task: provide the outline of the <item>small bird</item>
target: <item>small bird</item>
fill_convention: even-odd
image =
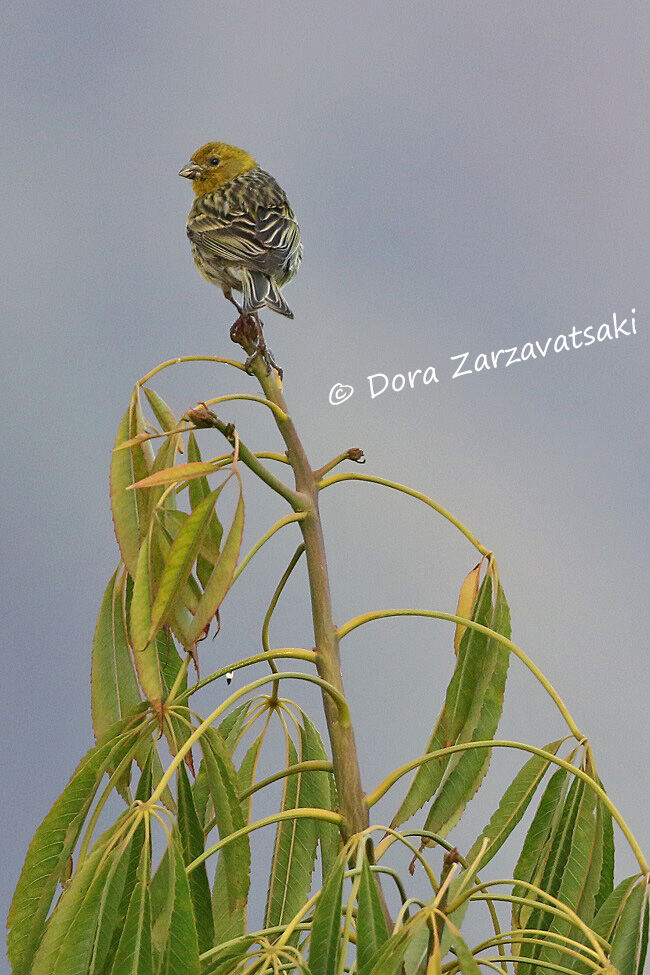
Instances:
[[[187,219],[187,230],[195,263],[205,278],[221,287],[225,297],[235,305],[241,317],[254,315],[260,325],[257,314],[264,306],[291,319],[293,315],[280,290],[296,274],[302,258],[302,245],[299,227],[285,193],[272,176],[262,170],[248,151],[220,142],[210,142],[196,151],[179,175],[193,181],[195,199]],[[232,290],[243,293],[241,306],[232,296]]]

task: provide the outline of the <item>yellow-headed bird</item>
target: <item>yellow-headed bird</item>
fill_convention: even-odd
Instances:
[[[196,151],[179,175],[192,180],[195,198],[187,220],[187,230],[195,263],[205,278],[221,287],[225,295],[243,315],[254,314],[265,306],[289,318],[294,318],[279,289],[296,274],[302,258],[302,247],[299,227],[285,193],[272,176],[260,169],[254,158],[245,150],[220,142],[211,142]],[[241,292],[243,296],[241,307],[232,297],[232,290]]]

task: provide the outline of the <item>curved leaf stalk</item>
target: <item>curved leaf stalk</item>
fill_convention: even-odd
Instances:
[[[483,556],[492,556],[491,552],[481,544],[478,540],[459,520],[443,507],[424,494],[399,483],[381,477],[350,472],[334,475],[319,482],[317,489],[321,490],[336,483],[351,480],[373,483],[390,488],[414,498],[429,506],[458,529]]]
[[[231,586],[243,571],[253,557],[266,542],[278,531],[286,525],[293,523],[302,521],[307,513],[303,511],[299,511],[281,518],[257,541],[237,567],[233,576]]]
[[[470,741],[436,750],[398,768],[383,780],[377,788],[367,795],[366,801],[369,808],[376,804],[399,779],[424,763],[436,759],[441,756],[479,748],[510,748],[524,751],[537,755],[554,764],[565,769],[588,784],[607,808],[623,832],[638,862],[641,871],[645,876],[650,870],[641,849],[630,828],[603,788],[585,771],[572,765],[568,762],[542,749],[519,742],[500,740],[491,740],[487,741]]]
[[[191,748],[218,717],[240,698],[263,685],[277,679],[291,679],[304,680],[318,685],[334,699],[340,722],[349,725],[349,713],[346,702],[341,693],[322,678],[298,672],[288,672],[261,678],[237,690],[211,713],[186,740],[168,767],[151,796],[151,801],[156,802]],[[265,655],[260,655],[263,660]]]
[[[301,543],[297,548],[278,584],[273,595],[263,621],[261,638],[263,650],[270,654],[269,630],[272,617],[280,597],[289,578],[301,556],[304,552],[304,543]],[[271,697],[273,701],[277,702],[279,686],[277,681],[273,686]],[[268,662],[272,672],[277,673],[277,667],[271,657]]]
[[[298,818],[318,819],[342,827],[342,816],[338,813],[320,808],[300,807],[294,809],[286,810],[265,818],[229,834],[207,850],[193,861],[187,865],[187,872],[191,872],[212,855],[230,843],[261,828],[275,823]]]
[[[411,609],[390,609],[361,615],[349,621],[338,629],[338,635],[341,639],[360,626],[375,620],[403,616],[411,616],[443,620],[468,627],[482,633],[500,643],[517,656],[531,672],[547,692],[554,702],[562,715],[575,738],[580,742],[587,741],[586,737],[580,732],[563,700],[550,682],[528,656],[525,652],[500,633],[472,620],[452,614],[429,610]]]
[[[280,648],[266,653],[257,654],[231,663],[200,680],[179,694],[176,703],[184,702],[193,694],[207,686],[214,681],[238,670],[266,661],[270,658],[278,659],[300,660],[315,664],[316,656],[315,651],[298,648]]]
[[[274,403],[264,398],[248,394],[228,394],[202,401],[202,405],[207,407],[229,401],[240,400],[251,401],[265,406],[269,408],[279,420],[286,420],[288,415]]]

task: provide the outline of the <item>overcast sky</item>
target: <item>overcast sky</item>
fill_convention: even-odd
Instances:
[[[648,7],[640,3],[346,3],[274,2],[164,4],[118,0],[103,4],[34,1],[8,4],[2,65],[4,346],[2,386],[6,457],[2,467],[4,679],[3,901],[9,901],[29,840],[92,738],[89,686],[91,638],[102,592],[118,558],[110,521],[107,479],[111,445],[134,381],[158,362],[178,354],[237,354],[228,337],[230,306],[193,268],[184,227],[192,188],[175,174],[199,145],[214,138],[246,147],[285,187],[302,227],[306,255],[298,277],[285,291],[296,321],[266,315],[268,341],[285,371],[285,394],[315,466],[353,444],[367,452],[366,471],[409,483],[445,505],[495,551],[512,612],[513,636],[556,685],[593,743],[602,780],[648,851],[647,483],[649,277]],[[461,580],[477,559],[466,539],[427,509],[377,487],[339,484],[322,497],[337,622],[385,606],[419,606],[453,612]],[[344,641],[343,666],[367,789],[424,747],[452,666],[452,628],[432,620],[375,623]],[[267,600],[298,539],[292,528],[257,557],[224,611],[224,633],[206,652],[205,669],[259,646],[259,593]],[[512,660],[501,734],[540,745],[563,733],[562,719],[518,661]],[[254,381],[213,367],[183,365],[154,385],[178,413],[200,399],[236,391],[255,392]],[[278,645],[311,645],[302,574],[297,573],[279,610],[273,640]],[[255,449],[279,449],[271,419],[256,406],[239,404],[222,410]],[[507,780],[507,761],[500,755],[455,841],[471,843]],[[439,380],[370,398],[369,374],[403,375],[431,366]],[[283,509],[250,486],[246,543],[251,544]],[[631,334],[573,348],[615,315]],[[512,364],[476,371],[496,351],[515,347]],[[547,354],[519,362],[525,344],[552,338]],[[331,407],[328,394],[336,382],[355,387],[350,400]],[[553,351],[556,336],[574,330],[569,350]],[[631,857],[621,854],[620,876],[633,871]]]

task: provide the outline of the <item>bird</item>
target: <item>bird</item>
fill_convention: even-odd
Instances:
[[[266,307],[290,319],[294,317],[280,289],[294,277],[301,262],[303,250],[299,226],[285,193],[273,177],[260,168],[253,156],[245,150],[222,142],[209,142],[194,153],[178,174],[192,181],[195,198],[188,217],[186,228],[196,266],[207,280],[221,287],[225,297],[236,307],[241,318],[254,315],[261,329],[258,312]],[[242,304],[233,299],[232,291],[242,292]]]

